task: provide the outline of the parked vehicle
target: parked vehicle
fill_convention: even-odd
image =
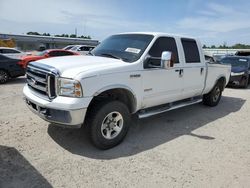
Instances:
[[[14,78],[25,75],[25,72],[23,68],[19,65],[20,60],[11,58],[8,57],[0,54],[0,84],[2,84],[6,83],[9,79]]]
[[[220,60],[222,61],[219,61],[223,64],[229,64],[232,66],[230,79],[229,84],[230,85],[243,86],[241,87],[247,88],[249,84],[250,78],[249,80],[250,68],[250,57],[248,57],[233,56],[229,57],[226,57]]]
[[[201,102],[209,106],[215,106],[219,103],[222,92],[229,80],[231,68],[231,65],[212,64],[206,63],[201,44],[197,39],[176,36],[160,33],[125,33],[111,36],[105,40],[90,53],[94,56],[75,56],[59,58],[47,59],[30,63],[27,69],[27,80],[28,84],[24,87],[23,91],[28,107],[35,113],[43,119],[49,122],[66,126],[67,127],[81,127],[84,123],[89,130],[91,139],[95,146],[102,149],[107,149],[115,146],[123,140],[129,128],[131,114],[137,114],[139,118],[143,118],[185,106]]]
[[[219,63],[222,58],[226,57],[226,54],[213,54],[213,58],[216,63]]]
[[[22,67],[26,69],[26,68],[28,64],[29,63],[33,61],[39,60],[52,57],[65,56],[75,55],[79,55],[79,53],[74,52],[66,50],[58,49],[50,49],[52,50],[47,50],[40,52],[38,52],[34,55],[32,55],[26,56],[21,59],[21,63],[19,63],[23,66]]]
[[[234,54],[237,56],[250,56],[250,50],[246,50],[242,51],[238,51]]]
[[[213,57],[208,55],[205,55],[205,61],[208,63],[216,63]]]
[[[21,59],[22,57],[27,55],[27,54],[23,52],[13,48],[4,47],[0,47],[0,54],[7,56],[11,58],[17,59]]]
[[[77,45],[73,46],[70,50],[70,51],[74,51],[80,53],[81,55],[85,55],[89,53],[89,52],[95,48],[94,46],[84,45]]]

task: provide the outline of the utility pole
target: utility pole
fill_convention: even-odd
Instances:
[[[75,35],[77,39],[77,28],[75,28]]]
[[[84,19],[84,24],[83,31],[84,29],[83,34],[85,37],[86,35],[86,27],[87,21],[88,20]]]

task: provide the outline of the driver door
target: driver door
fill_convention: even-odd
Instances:
[[[153,58],[149,58],[144,62],[143,81],[143,94],[144,92],[143,99],[143,107],[146,108],[154,106],[172,102],[177,101],[182,99],[182,95],[183,81],[181,69],[181,64],[179,61],[178,51],[175,39],[171,37],[159,37],[155,42],[151,48],[148,55]],[[171,51],[173,55],[174,59],[174,66],[168,69],[164,69],[160,67],[161,55],[163,51]]]

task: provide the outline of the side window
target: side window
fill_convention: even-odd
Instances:
[[[20,52],[15,50],[9,49],[3,49],[3,53],[7,54],[14,53],[20,53]]]
[[[60,53],[59,55],[57,51],[51,51],[50,53],[49,51],[49,56],[52,57],[60,56]]]
[[[84,47],[82,47],[84,46],[80,47],[78,51],[84,51]]]
[[[62,51],[58,53],[60,53],[60,56],[64,56],[73,55],[73,53],[72,52]]]
[[[86,47],[85,46],[84,51],[89,51],[90,49],[90,47]]]
[[[197,44],[195,40],[191,39],[182,38],[181,41],[183,46],[185,57],[186,63],[199,63],[201,62],[200,57],[200,56]]]
[[[163,51],[168,51],[172,52],[174,61],[174,63],[179,63],[178,51],[177,48],[176,43],[174,38],[170,37],[159,37],[155,42],[151,48],[149,52],[149,55],[153,57],[158,58],[158,62],[160,66],[160,63],[161,55]]]
[[[87,51],[87,52],[93,49],[93,47],[83,46],[80,48],[80,51]]]
[[[73,53],[72,52],[64,51],[53,51],[49,53],[50,57],[64,56],[73,55]]]

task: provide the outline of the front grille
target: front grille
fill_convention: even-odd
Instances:
[[[52,99],[56,97],[56,87],[55,89],[56,81],[56,74],[52,71],[49,69],[45,69],[38,66],[30,63],[27,69],[26,76],[27,74],[27,82],[29,87],[34,91],[40,95],[44,95],[42,96],[47,97],[50,99]]]

